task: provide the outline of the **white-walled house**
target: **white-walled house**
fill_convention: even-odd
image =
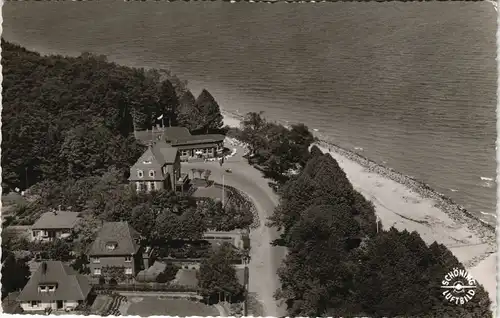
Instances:
[[[50,241],[57,238],[62,239],[69,237],[73,232],[75,227],[80,220],[79,213],[75,212],[59,211],[51,211],[43,214],[35,223],[31,228],[31,241]]]
[[[44,261],[30,279],[19,295],[17,299],[22,309],[26,312],[44,311],[45,309],[71,311],[86,300],[91,290],[91,286],[86,277],[75,272],[73,269],[59,261]]]

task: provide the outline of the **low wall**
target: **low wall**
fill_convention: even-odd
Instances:
[[[247,194],[242,191],[238,190],[238,189],[228,185],[224,185],[224,189],[231,193],[231,198],[235,197],[237,199],[242,201],[247,205],[253,216],[253,222],[251,226],[250,227],[251,229],[255,229],[259,227],[260,225],[260,218],[255,206],[250,198]],[[222,184],[214,183],[213,186],[217,187],[222,188]]]

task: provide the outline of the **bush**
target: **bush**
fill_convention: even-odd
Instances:
[[[157,276],[156,281],[156,282],[161,283],[166,283],[171,281],[175,279],[177,272],[181,268],[174,264],[167,264],[167,265],[163,272],[162,272]]]
[[[99,285],[104,285],[106,282],[105,278],[102,276],[100,276],[99,279]]]

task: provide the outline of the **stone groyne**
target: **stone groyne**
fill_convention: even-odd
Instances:
[[[480,218],[468,211],[462,206],[456,203],[450,198],[440,193],[433,189],[425,183],[414,178],[398,172],[391,168],[384,166],[353,151],[341,147],[329,141],[322,139],[320,135],[313,132],[318,139],[317,145],[345,157],[349,160],[354,161],[369,171],[380,175],[396,182],[408,188],[422,197],[430,199],[435,202],[435,206],[447,214],[455,221],[465,226],[481,238],[484,242],[494,246],[496,243],[495,226],[480,220]],[[223,111],[221,112],[225,115],[241,121],[244,116],[238,113]]]
[[[423,198],[431,199],[435,202],[435,206],[447,214],[455,221],[462,224],[482,238],[485,242],[494,244],[496,240],[495,231],[495,227],[481,220],[462,206],[456,203],[450,198],[436,191],[423,182],[377,163],[357,153],[340,147],[330,142],[321,139],[317,144],[323,148],[325,148],[361,165],[370,172],[376,173],[391,180],[403,185],[419,195]]]

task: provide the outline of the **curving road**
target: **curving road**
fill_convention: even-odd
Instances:
[[[221,168],[218,162],[210,162],[182,163],[181,170],[191,175],[191,168],[210,169],[212,172],[210,179],[218,183],[222,183],[223,174],[225,184],[232,186],[246,193],[253,202],[258,212],[260,220],[260,226],[251,232],[250,236],[251,242],[251,260],[249,264],[249,294],[254,293],[263,306],[265,315],[278,317],[286,315],[286,308],[273,299],[273,294],[280,285],[278,277],[276,273],[286,253],[285,249],[281,247],[274,247],[270,245],[271,241],[278,237],[278,232],[274,229],[270,229],[265,226],[267,219],[272,213],[279,201],[278,197],[267,184],[268,180],[264,179],[259,171],[249,165],[241,156],[242,151],[240,147],[236,156],[227,160]],[[231,174],[224,170],[228,168],[232,169]]]

